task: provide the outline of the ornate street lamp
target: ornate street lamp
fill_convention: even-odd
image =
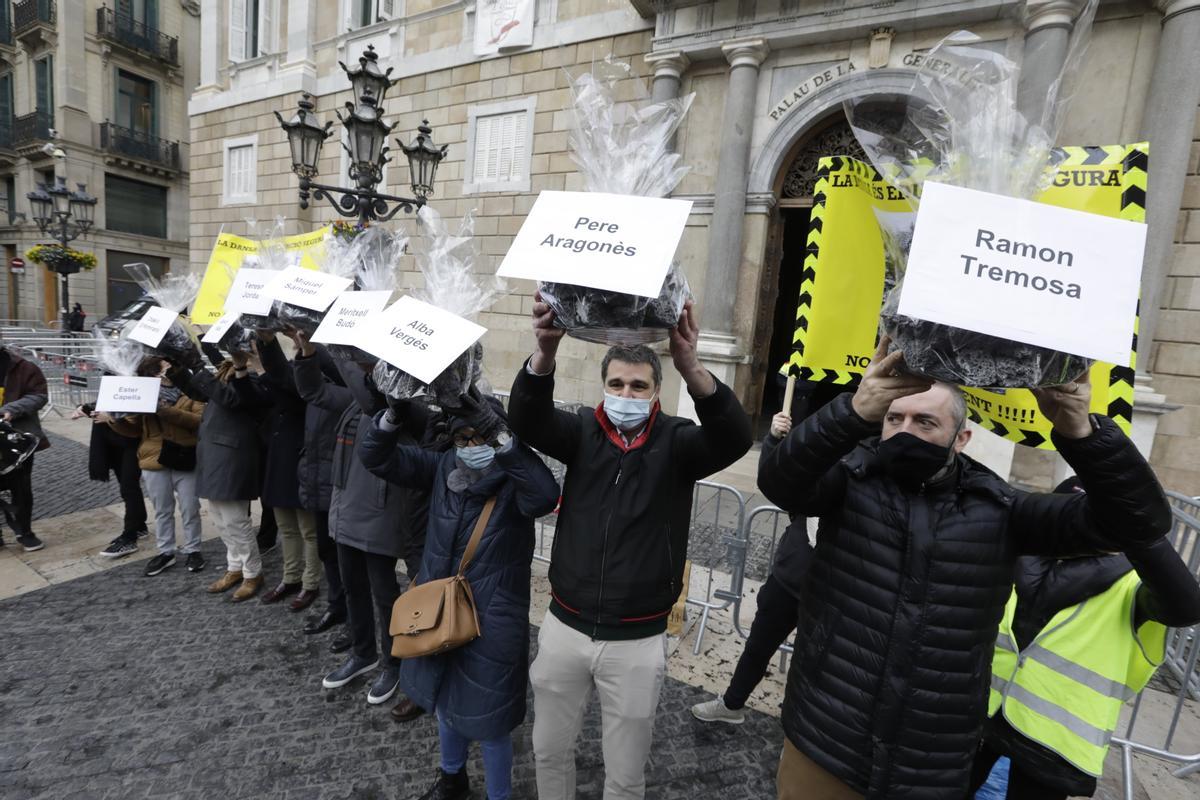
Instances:
[[[38,183],[36,189],[26,195],[31,204],[32,216],[41,233],[57,240],[65,251],[70,242],[86,234],[93,224],[97,199],[88,193],[84,184],[79,183],[75,192],[68,189],[64,176],[57,176],[53,186],[48,187],[43,183]],[[67,330],[67,318],[70,307],[68,276],[80,270],[78,262],[58,259],[50,265],[63,279],[63,330]]]
[[[381,72],[372,46],[359,59],[360,68],[352,70],[341,64],[353,88],[356,101],[345,103],[345,114],[335,111],[346,132],[345,148],[349,156],[348,174],[355,188],[325,185],[312,181],[318,173],[318,160],[322,144],[330,134],[331,122],[323,126],[313,111],[314,107],[310,95],[302,95],[295,116],[286,123],[277,111],[276,116],[287,135],[292,156],[292,170],[299,178],[299,202],[302,209],[308,209],[310,196],[328,201],[342,216],[358,218],[360,222],[389,220],[402,210],[408,214],[424,205],[432,192],[437,165],[446,155],[448,147],[434,144],[428,122],[424,121],[411,145],[397,142],[408,157],[414,197],[399,197],[375,192],[385,165],[390,162],[387,137],[395,127],[384,122],[382,100],[393,83],[390,72]]]

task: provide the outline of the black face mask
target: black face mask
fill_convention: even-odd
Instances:
[[[906,432],[900,432],[879,443],[878,456],[883,470],[898,483],[905,486],[918,487],[932,479],[938,472],[950,462],[952,455],[953,439],[951,445],[940,445],[932,443]]]

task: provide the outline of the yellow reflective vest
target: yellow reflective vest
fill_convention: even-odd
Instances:
[[[1015,589],[1008,602],[998,633],[992,669],[989,716],[1002,712],[1009,724],[1023,735],[1048,748],[1085,773],[1099,777],[1123,703],[1140,693],[1164,657],[1166,626],[1151,621],[1134,630],[1135,595],[1141,582],[1135,571],[1129,571],[1102,593],[1058,612],[1026,648],[1018,650],[1012,635],[1012,623],[1017,601]]]

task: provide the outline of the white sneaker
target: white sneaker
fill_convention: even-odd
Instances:
[[[726,707],[723,697],[719,696],[712,700],[696,704],[690,710],[696,719],[706,722],[722,722],[730,724],[739,725],[745,721],[745,715],[744,710],[732,710]]]

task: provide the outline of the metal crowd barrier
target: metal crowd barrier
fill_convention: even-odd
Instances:
[[[43,420],[52,413],[64,416],[79,405],[86,402],[94,403],[98,394],[100,379],[104,373],[93,354],[89,353],[70,354],[23,346],[15,346],[15,350],[24,358],[37,365],[47,381],[48,401],[38,414]]]
[[[1144,693],[1138,695],[1123,736],[1113,736],[1113,745],[1121,748],[1124,797],[1128,800],[1134,799],[1132,754],[1137,752],[1180,765],[1172,774],[1181,778],[1200,772],[1200,752],[1190,754],[1177,752],[1172,749],[1182,713],[1189,700],[1200,701],[1200,626],[1168,630],[1164,660],[1160,672],[1165,671],[1178,685],[1170,722],[1160,747],[1135,738],[1134,729],[1141,707]],[[1169,538],[1194,575],[1200,576],[1200,503],[1195,499],[1173,492],[1167,492],[1175,519]]]

